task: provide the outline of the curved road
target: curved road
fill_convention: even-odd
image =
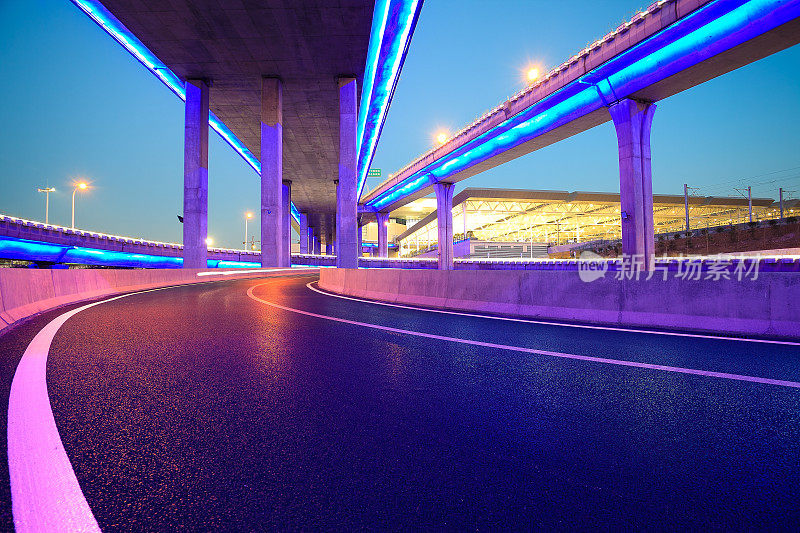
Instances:
[[[800,346],[554,325],[408,309],[331,296],[313,290],[315,277],[299,277],[221,282],[140,293],[90,307],[69,318],[54,336],[47,362],[47,389],[57,429],[89,508],[103,530],[261,530],[621,528],[794,529],[800,518]],[[3,413],[7,411],[13,372],[29,342],[64,309],[41,316],[0,337]],[[2,476],[0,528],[12,527],[9,474],[5,469]]]

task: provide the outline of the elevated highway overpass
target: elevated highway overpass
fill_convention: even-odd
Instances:
[[[289,2],[270,0],[254,3],[178,0],[167,3],[129,0],[71,0],[186,103],[184,170],[184,254],[187,266],[202,267],[206,260],[208,157],[209,123],[261,176],[261,262],[266,266],[287,266],[290,261],[289,228],[292,217],[299,226],[302,250],[307,253],[324,244],[330,249],[339,248],[339,262],[356,265],[356,198],[366,176],[423,0],[306,0]]]
[[[534,84],[495,107],[454,135],[443,145],[427,152],[394,174],[359,200],[362,218],[384,220],[391,211],[435,190],[439,220],[440,268],[452,268],[452,184],[611,120],[618,135],[623,253],[651,257],[653,253],[653,209],[650,163],[650,129],[656,102],[800,42],[800,0],[659,0],[607,35],[583,49]]]

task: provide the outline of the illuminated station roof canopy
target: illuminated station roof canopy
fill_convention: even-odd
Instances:
[[[467,188],[454,196],[453,219],[454,234],[463,234],[465,228],[477,240],[557,242],[564,242],[578,239],[582,241],[620,238],[620,193],[547,190],[530,190]],[[748,221],[748,199],[743,197],[689,196],[690,226],[695,228]],[[437,238],[437,224],[434,198],[421,198],[392,213],[392,217],[418,220],[406,231],[396,239],[406,243],[418,241],[435,243]],[[654,217],[656,234],[684,230],[685,219],[684,196],[654,194]],[[772,198],[752,198],[754,220],[777,218],[779,207]],[[784,201],[785,215],[800,213],[800,202],[796,200]]]
[[[130,0],[71,0],[180,97],[184,99],[183,82],[188,79],[207,79],[210,83],[211,126],[260,173],[261,76],[277,76],[283,80],[283,177],[292,181],[293,210],[310,214],[310,223],[323,233],[333,224],[336,207],[335,179],[338,175],[339,128],[338,77],[356,76],[361,101],[359,123],[359,179],[363,183],[421,6],[421,0],[267,0],[256,2],[222,2],[218,0],[172,0],[165,2]]]

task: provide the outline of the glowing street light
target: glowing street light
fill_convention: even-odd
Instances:
[[[540,72],[539,68],[535,67],[532,67],[528,69],[526,76],[529,83],[535,82],[539,77],[540,76]]]
[[[437,133],[435,137],[436,141],[439,145],[442,145],[446,143],[449,137],[448,133],[444,131],[441,131]]]
[[[213,244],[213,240],[211,237],[207,237],[205,240],[207,247],[209,247]]]
[[[49,192],[55,192],[55,188],[51,187],[44,188],[38,188],[37,191],[41,193],[46,193],[46,209],[45,224],[49,224]]]
[[[72,196],[72,212],[71,227],[74,231],[75,227],[75,195],[78,190],[86,190],[88,187],[87,183],[83,182],[75,184]]]
[[[253,214],[251,212],[247,212],[245,215],[245,234],[244,243],[245,249],[247,249],[248,233],[248,220],[252,218],[253,218]]]

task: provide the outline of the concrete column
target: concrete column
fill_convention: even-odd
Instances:
[[[609,107],[618,138],[620,175],[622,248],[622,253],[643,261],[644,269],[650,269],[654,254],[654,233],[650,138],[652,119],[657,105],[650,103],[643,103],[628,99],[623,99]]]
[[[314,253],[314,228],[309,226],[306,231],[307,253],[311,254]]]
[[[291,180],[283,180],[281,190],[281,212],[282,238],[280,262],[279,265],[283,267],[290,267],[291,265],[291,200]]]
[[[299,242],[300,254],[308,254],[310,241],[309,237],[308,216],[304,213],[300,213],[299,230],[299,236],[300,240]]]
[[[339,157],[337,195],[336,228],[337,237],[336,242],[337,268],[357,268],[358,264],[357,213],[357,96],[356,78],[338,78],[339,94]]]
[[[325,255],[333,255],[333,244],[329,239],[325,244]]]
[[[441,182],[434,185],[437,203],[438,248],[438,268],[444,270],[453,270],[454,266],[453,237],[453,224],[452,209],[454,184]]]
[[[274,267],[282,265],[283,232],[282,205],[282,83],[280,79],[265,76],[262,80],[261,109],[261,260],[263,267]]]
[[[322,249],[321,245],[321,241],[319,237],[315,235],[314,238],[314,254],[319,255],[321,255]]]
[[[358,216],[357,219],[357,257],[361,257],[363,254],[363,235],[362,216]]]
[[[382,213],[376,213],[377,221],[378,254],[378,257],[388,257],[388,222],[390,213]]]
[[[208,171],[209,84],[202,80],[188,80],[185,84],[186,97],[185,108],[184,190],[184,201],[183,246],[184,268],[207,268],[207,245]]]

